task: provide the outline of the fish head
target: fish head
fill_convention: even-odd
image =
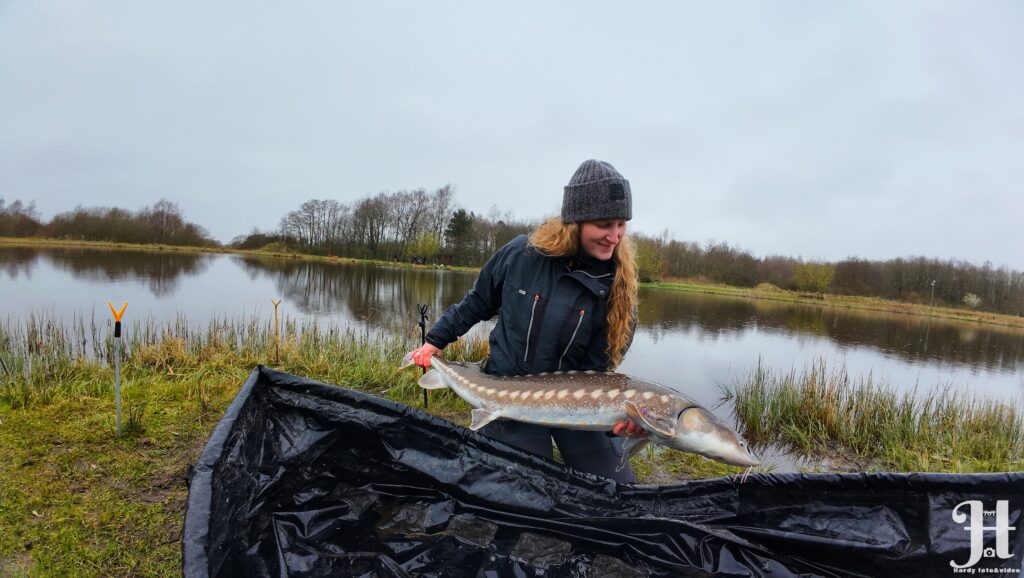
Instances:
[[[730,465],[745,467],[759,466],[761,462],[750,450],[748,444],[739,433],[710,411],[702,407],[694,405],[682,409],[677,418],[672,438],[665,441],[667,445],[679,450],[697,454]]]

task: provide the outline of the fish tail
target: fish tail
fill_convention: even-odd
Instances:
[[[398,369],[401,370],[411,366],[415,365],[412,356],[411,352],[405,356],[400,363]]]

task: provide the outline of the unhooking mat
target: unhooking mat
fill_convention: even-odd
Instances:
[[[1024,474],[754,474],[741,483],[736,477],[686,482],[669,486],[625,485],[563,467],[402,404],[260,367],[254,370],[216,428],[192,473],[183,537],[183,571],[186,576],[364,576],[368,577],[549,576],[593,577],[744,576],[944,576],[956,574],[1019,576],[1024,556]]]

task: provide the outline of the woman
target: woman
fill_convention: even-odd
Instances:
[[[590,159],[581,164],[564,190],[561,215],[545,222],[528,238],[521,235],[503,247],[484,265],[473,287],[460,303],[449,308],[426,335],[426,344],[411,353],[414,363],[429,368],[430,357],[468,331],[477,322],[499,316],[490,337],[490,353],[482,369],[494,375],[518,375],[571,370],[611,371],[619,364],[630,343],[635,326],[637,281],[633,252],[626,234],[626,222],[632,218],[630,183],[608,163]],[[621,456],[621,439],[610,437],[604,432],[572,430],[501,420],[486,425],[481,432],[536,454],[551,458],[553,437],[567,466],[630,483],[636,481],[631,469],[615,472]],[[612,433],[621,436],[647,435],[630,421],[617,424]]]

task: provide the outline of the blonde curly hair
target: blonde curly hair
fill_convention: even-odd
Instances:
[[[628,235],[622,237],[614,250],[612,258],[616,266],[616,273],[608,299],[608,310],[607,317],[608,331],[606,352],[609,360],[609,369],[613,369],[619,365],[626,350],[631,342],[635,326],[635,318],[638,300],[638,281],[634,250],[630,239]],[[566,257],[575,255],[580,249],[580,223],[563,223],[560,217],[552,217],[540,225],[530,236],[529,244],[547,256]]]

